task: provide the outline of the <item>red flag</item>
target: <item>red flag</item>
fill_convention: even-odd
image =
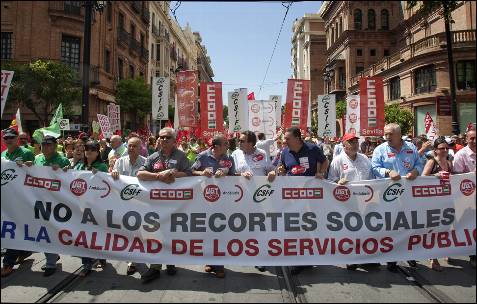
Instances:
[[[177,88],[176,92],[177,100],[176,105],[178,108],[179,127],[191,127],[196,128],[198,125],[197,112],[198,114],[197,103],[197,90],[198,82],[197,71],[182,71],[177,73],[176,77],[177,81]]]
[[[247,97],[248,100],[255,100],[254,92],[252,92],[248,94]]]
[[[200,102],[201,108],[200,119],[201,123],[200,126],[202,131],[201,136],[203,138],[209,138],[213,137],[218,134],[223,134],[224,127],[223,126],[223,114],[222,91],[222,82],[213,83],[215,82],[202,82],[200,86]]]
[[[474,129],[473,123],[471,122],[469,122],[466,129],[466,133]]]
[[[292,127],[297,127],[303,130],[307,130],[308,106],[309,97],[310,91],[310,80],[294,79],[288,79],[287,88],[287,93],[285,109],[285,119],[281,121],[286,129]]]
[[[384,104],[383,81],[383,77],[368,77],[366,78],[361,78],[359,82],[360,90],[360,134],[363,136],[383,136],[384,134],[385,117],[384,112]]]

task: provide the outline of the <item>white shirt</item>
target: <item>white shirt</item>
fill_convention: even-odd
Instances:
[[[137,158],[135,164],[131,164],[129,156],[124,156],[117,159],[113,168],[113,170],[118,171],[120,175],[132,176],[135,177],[140,168],[145,164],[146,158],[140,155],[139,154]]]
[[[368,157],[361,153],[357,153],[356,160],[353,161],[343,150],[339,155],[334,158],[331,163],[328,175],[328,179],[334,182],[338,181],[339,179],[344,178],[348,181],[358,181],[374,179],[374,174],[373,176],[371,162]]]
[[[246,154],[242,149],[238,149],[233,152],[231,156],[233,157],[235,166],[235,171],[238,173],[251,172],[255,176],[266,176],[273,168],[270,161],[266,156],[266,154],[264,150],[256,148],[251,154]]]
[[[261,149],[266,153],[267,160],[268,159],[270,159],[270,147],[274,144],[275,140],[273,139],[269,139],[265,140],[261,140],[257,141],[256,146],[256,148]]]

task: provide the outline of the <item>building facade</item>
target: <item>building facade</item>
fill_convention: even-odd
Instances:
[[[359,79],[363,77],[379,76],[384,78],[384,94],[386,103],[399,103],[413,111],[415,122],[414,134],[424,134],[424,116],[428,111],[436,122],[441,134],[448,135],[452,133],[451,117],[448,111],[441,110],[449,106],[450,86],[444,20],[439,9],[427,15],[417,8],[407,10],[406,1],[325,1],[318,12],[325,21],[327,56],[327,65],[324,71],[332,70],[330,90],[340,96],[359,93]],[[475,123],[475,65],[476,61],[475,38],[475,15],[476,3],[472,1],[459,1],[458,6],[452,13],[453,22],[451,26],[456,87],[457,93],[457,108],[461,133],[465,130],[466,125],[470,122]]]
[[[326,64],[325,29],[325,21],[317,14],[305,14],[305,16],[296,20],[293,25],[292,46],[291,50],[292,60],[291,66],[293,74],[291,78],[310,80],[310,94],[312,117],[316,117],[318,95],[322,95],[326,93],[324,85],[322,72]]]
[[[107,114],[107,104],[115,102],[115,92],[118,81],[124,78],[140,76],[147,77],[149,11],[146,1],[107,1],[101,12],[93,12],[91,35],[89,110],[89,121],[96,120],[96,113]],[[3,1],[1,14],[2,60],[9,60],[26,63],[39,59],[46,59],[60,61],[73,67],[82,76],[84,38],[84,8],[79,1]],[[27,108],[21,107],[23,126],[30,132],[39,127],[38,122],[32,113]],[[68,117],[71,124],[79,124],[81,120],[81,105],[76,105],[73,110],[73,115]],[[17,105],[7,103],[4,117],[11,117],[16,110]],[[127,113],[122,113],[122,122],[125,127],[129,127],[131,119]]]

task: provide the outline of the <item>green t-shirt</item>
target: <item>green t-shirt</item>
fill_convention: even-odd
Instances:
[[[99,161],[95,161],[92,165],[91,167],[96,169],[101,172],[108,172],[108,166],[104,163]],[[86,164],[85,164],[81,161],[75,165],[74,170],[84,170],[89,171]]]
[[[199,145],[197,144],[189,144],[189,148],[187,152],[187,157],[190,162],[194,162],[196,159],[198,153],[194,152],[193,149],[195,150],[196,148],[197,150],[199,149]]]
[[[21,146],[19,146],[19,147],[12,152],[13,153],[8,153],[8,149],[2,152],[1,154],[1,158],[4,159],[12,161],[24,161],[22,162],[30,161],[34,161],[35,157],[33,153],[28,149]]]
[[[65,157],[60,155],[59,153],[55,153],[51,158],[47,159],[45,158],[44,154],[40,154],[35,157],[34,164],[38,166],[47,166],[58,165],[62,168],[63,168],[70,165],[70,161]]]

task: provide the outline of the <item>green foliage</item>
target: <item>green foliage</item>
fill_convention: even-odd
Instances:
[[[49,117],[57,108],[59,104],[63,104],[63,108],[66,113],[70,112],[71,106],[80,101],[81,91],[79,86],[78,73],[71,67],[60,62],[50,61],[38,60],[31,63],[21,64],[10,62],[2,62],[2,69],[7,70],[12,70],[15,72],[9,94],[12,100],[24,105],[33,112],[40,122],[40,125],[46,126],[49,122]]]
[[[392,123],[396,123],[400,125],[402,134],[408,134],[412,129],[413,124],[414,120],[413,115],[408,109],[403,108],[402,109],[398,103],[385,106],[385,123],[387,124]]]
[[[125,113],[133,113],[132,117],[134,118],[132,130],[136,128],[137,119],[143,120],[147,114],[152,112],[151,105],[152,96],[151,90],[145,83],[143,78],[139,77],[133,79],[131,78],[118,81],[116,99],[121,108],[121,111]]]
[[[229,106],[225,105],[223,107],[223,118],[224,122],[228,125],[229,124],[228,115],[228,107]]]
[[[336,118],[339,119],[343,117],[346,113],[346,101],[341,100],[336,102]]]

